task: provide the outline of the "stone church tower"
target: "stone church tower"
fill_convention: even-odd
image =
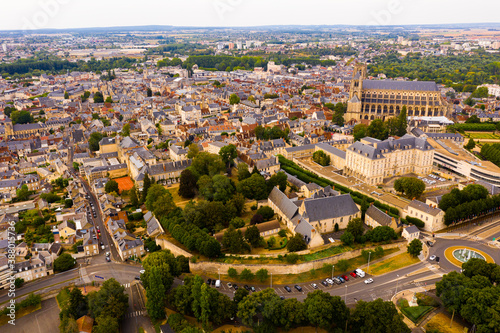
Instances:
[[[347,111],[344,117],[345,121],[349,123],[353,123],[359,120],[360,118],[359,116],[362,110],[362,104],[361,102],[362,98],[363,84],[363,80],[366,79],[367,72],[367,68],[365,64],[357,63],[354,68],[353,75],[351,80],[348,106]]]
[[[4,122],[5,126],[5,134],[4,139],[6,142],[8,138],[14,136],[14,133],[12,121],[11,122],[10,118],[6,117]]]

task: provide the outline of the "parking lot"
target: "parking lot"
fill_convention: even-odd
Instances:
[[[439,176],[433,174],[429,174],[429,175],[425,177],[419,176],[416,178],[420,179],[425,182],[427,187],[445,184],[448,180]]]
[[[350,285],[361,283],[370,278],[367,273],[364,277],[354,277],[346,273],[349,280],[342,282],[334,283],[332,284],[325,281],[331,279],[331,275],[329,278],[306,283],[292,284],[285,286],[281,285],[271,286],[271,284],[265,285],[259,285],[247,283],[246,282],[230,283],[232,287],[229,287],[227,281],[221,281],[220,287],[218,289],[224,293],[234,293],[235,291],[234,285],[236,285],[238,289],[243,288],[247,285],[249,289],[253,287],[255,290],[254,292],[258,292],[268,288],[273,287],[278,295],[285,297],[288,295],[293,296],[299,294],[306,294],[318,290],[322,290],[329,291],[333,289],[338,289]],[[216,288],[214,282],[210,283],[211,288]],[[299,286],[301,290],[296,289],[295,286]],[[287,291],[285,287],[289,287],[290,291]],[[340,276],[334,274],[334,278]],[[321,282],[326,282],[326,286]],[[204,282],[208,283],[207,278]],[[250,289],[249,292],[253,292]]]

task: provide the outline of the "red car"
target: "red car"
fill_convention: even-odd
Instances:
[[[355,272],[351,272],[350,275],[355,278],[357,278],[357,274]]]
[[[349,281],[349,277],[347,275],[343,275],[341,276],[345,281]]]

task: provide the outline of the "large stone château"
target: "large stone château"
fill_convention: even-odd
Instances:
[[[367,67],[363,64],[356,64],[353,73],[353,77],[351,81],[350,92],[347,111],[344,117],[347,122],[352,123],[368,123],[375,119],[380,119],[384,121],[399,114],[403,106],[407,105],[407,116],[447,116],[451,111],[451,106],[441,95],[436,83],[432,81],[408,81],[386,80],[367,80]]]

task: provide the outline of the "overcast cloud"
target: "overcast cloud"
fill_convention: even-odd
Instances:
[[[2,0],[0,19],[0,30],[44,28],[70,28],[149,25],[200,26],[248,26],[271,25],[324,25],[347,24],[357,25],[378,24],[387,25],[453,23],[468,23],[499,22],[500,0],[479,0],[473,1],[451,0],[295,0],[139,0]]]

